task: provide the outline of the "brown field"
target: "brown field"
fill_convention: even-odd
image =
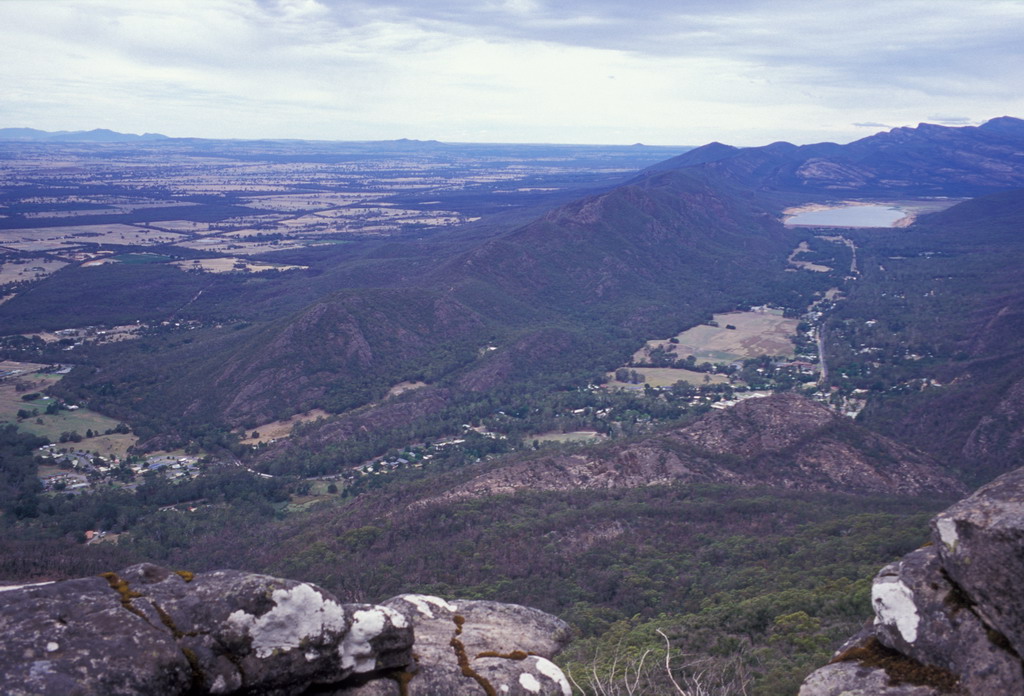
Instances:
[[[643,363],[655,347],[674,348],[675,354],[681,358],[691,355],[695,356],[698,362],[725,363],[766,355],[790,357],[794,356],[794,346],[791,339],[796,333],[797,319],[784,318],[778,310],[735,312],[714,315],[714,319],[720,326],[700,325],[677,334],[678,344],[672,344],[666,339],[650,341],[633,356],[634,362]],[[734,325],[736,329],[725,329],[726,325]]]
[[[317,194],[274,195],[253,197],[244,201],[250,207],[261,209],[292,211],[299,211],[316,210],[349,205],[379,198],[387,195],[383,193],[346,193],[328,194]]]
[[[4,361],[0,361],[0,371],[18,370],[27,375],[49,366],[45,364],[26,362],[21,362],[6,360]],[[41,376],[33,376],[36,377],[43,377]]]
[[[150,223],[153,228],[161,229],[175,232],[204,233],[210,231],[212,227],[210,223],[189,221],[185,220],[167,220]]]
[[[253,429],[259,433],[259,438],[248,437],[240,441],[243,445],[253,445],[290,436],[293,429],[298,423],[306,422],[328,417],[330,414],[320,409],[314,409],[306,413],[294,415],[288,419],[271,422]],[[253,432],[249,430],[246,434]]]
[[[105,456],[113,455],[120,459],[127,457],[128,450],[136,444],[138,440],[136,436],[129,434],[112,434],[110,435],[103,435],[89,439],[85,439],[78,443],[72,444],[75,448]]]
[[[58,334],[53,332],[42,332],[22,334],[27,337],[37,337],[47,343],[55,342],[63,338],[71,337],[88,342],[102,343],[134,339],[139,337],[140,330],[144,328],[144,324],[137,323],[128,325],[121,325],[106,329],[99,330],[89,329],[73,329],[75,333],[71,336]]]

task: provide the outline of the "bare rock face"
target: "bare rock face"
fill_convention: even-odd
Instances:
[[[309,692],[347,694],[428,694],[489,693],[544,695],[570,694],[562,672],[549,660],[568,640],[568,626],[556,618],[526,607],[479,601],[449,603],[433,596],[403,595],[382,605],[342,604],[315,585],[231,570],[194,574],[143,564],[99,577],[0,590],[0,693],[16,696],[114,696],[228,694],[284,696]]]
[[[404,682],[407,696],[435,696],[441,694],[480,694],[510,696],[571,696],[571,687],[560,669],[549,660],[570,640],[569,626],[562,621],[535,609],[487,601],[463,600],[448,602],[437,597],[408,594],[389,599],[383,605],[410,617],[416,637],[413,650],[417,658],[416,668],[398,681]],[[358,688],[339,692],[338,696],[399,696],[397,682],[389,685],[379,680]]]
[[[972,609],[971,601],[945,577],[938,553],[933,545],[907,555],[900,561],[884,568],[875,579],[872,596],[876,614],[875,635],[880,643],[924,665],[932,665],[958,676],[962,688],[972,694],[1013,693],[1024,686],[1024,672],[1019,658],[990,639],[987,627]]]
[[[943,692],[931,686],[908,684],[893,684],[885,670],[879,667],[867,667],[854,662],[838,662],[816,670],[804,683],[799,694],[813,693],[817,696],[941,696]]]
[[[65,695],[108,694],[115,696],[149,693],[185,693],[191,682],[191,670],[186,656],[177,646],[166,630],[152,625],[142,617],[126,609],[118,592],[102,576],[10,590],[0,593],[0,626],[4,639],[0,644],[0,692],[14,696],[41,694]]]
[[[1024,693],[1024,592],[1024,470],[1017,470],[998,479],[940,514],[932,522],[932,543],[881,569],[871,589],[875,615],[873,626],[844,645],[831,664],[807,677],[799,696],[837,696],[841,694],[880,694],[884,696],[907,694],[956,694],[974,696]]]
[[[975,610],[989,626],[1003,635],[1018,655],[1024,655],[1024,542],[1024,469],[1019,469],[1002,476],[937,516],[932,523],[932,536],[939,550],[943,566],[950,577],[976,605]]]

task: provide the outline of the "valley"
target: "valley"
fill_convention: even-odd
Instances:
[[[790,694],[868,612],[869,577],[879,566],[921,544],[927,518],[972,487],[1024,463],[1022,288],[1024,173],[1014,154],[1024,147],[1024,122],[1006,117],[980,127],[900,129],[844,145],[661,148],[178,140],[112,144],[0,142],[0,359],[2,577],[23,580],[69,577],[145,560],[197,570],[233,567],[314,581],[347,601],[372,601],[409,591],[529,604],[565,617],[579,637],[560,662],[592,693],[627,648],[633,656],[671,646],[702,660],[724,684],[742,671],[755,694]],[[831,206],[837,201],[915,209],[905,226],[787,218],[799,208]]]

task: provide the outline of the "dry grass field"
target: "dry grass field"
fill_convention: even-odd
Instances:
[[[815,272],[827,272],[833,270],[829,267],[806,261],[802,261],[797,258],[801,253],[811,251],[806,241],[802,241],[797,248],[793,250],[788,258],[788,263],[794,267]]]
[[[422,388],[427,386],[426,382],[414,381],[408,381],[406,382],[402,382],[392,386],[388,392],[387,397],[397,396],[406,392]]]
[[[66,262],[39,257],[35,258],[22,259],[17,263],[9,262],[0,264],[0,285],[15,282],[41,279],[53,273],[67,265]]]
[[[265,263],[232,257],[222,257],[220,258],[209,258],[172,262],[171,264],[183,270],[199,270],[212,273],[223,273],[235,271],[242,271],[256,273],[268,271],[278,271],[308,268],[304,266]]]
[[[564,433],[560,432],[553,432],[538,434],[531,437],[523,438],[528,442],[532,440],[536,440],[540,442],[577,443],[591,443],[600,441],[606,439],[607,436],[592,430],[583,430]]]
[[[714,315],[714,320],[720,326],[699,325],[677,335],[678,344],[673,344],[667,339],[650,341],[633,356],[634,362],[641,363],[647,360],[651,350],[660,347],[673,350],[680,359],[692,354],[699,362],[726,363],[765,355],[791,357],[795,354],[792,337],[796,335],[798,320],[783,317],[779,310],[761,311],[735,312]],[[725,328],[733,325],[735,329]]]
[[[114,224],[69,226],[13,229],[5,230],[0,235],[0,243],[5,246],[21,250],[34,250],[57,249],[81,243],[147,246],[177,242],[185,238],[182,234],[137,226],[116,223]]]
[[[297,424],[328,417],[330,414],[320,409],[314,409],[306,413],[294,415],[288,419],[271,422],[253,429],[260,435],[256,438],[248,437],[240,441],[243,445],[253,445],[290,436],[292,431]],[[251,430],[245,434],[251,434]]]

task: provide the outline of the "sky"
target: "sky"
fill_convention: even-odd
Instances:
[[[783,140],[800,144],[824,141],[847,142],[893,127],[932,123],[970,126],[1001,115],[1024,116],[1024,0],[248,0],[0,0],[0,126],[63,130],[106,128],[129,133],[157,132],[178,137],[344,140],[433,139],[451,142],[498,142],[695,145],[716,141],[747,147]]]

